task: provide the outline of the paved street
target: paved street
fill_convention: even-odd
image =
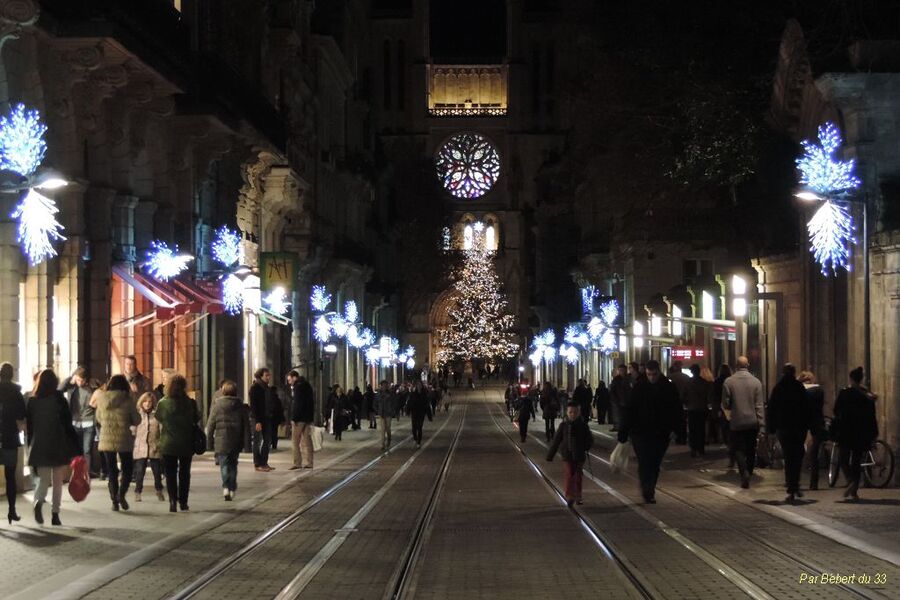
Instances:
[[[864,503],[854,506],[837,502],[839,490],[811,492],[802,506],[781,506],[780,472],[762,469],[751,490],[739,490],[736,475],[724,471],[724,453],[714,446],[703,463],[692,460],[676,445],[665,461],[657,505],[640,505],[633,463],[627,473],[613,476],[604,462],[613,443],[606,426],[593,425],[597,442],[587,474],[584,505],[571,512],[548,483],[561,486],[562,464],[546,462],[541,421],[523,446],[502,410],[499,388],[453,393],[453,408],[426,425],[424,446],[418,451],[410,444],[406,418],[394,437],[401,442],[389,453],[381,455],[375,430],[348,432],[341,443],[329,441],[312,471],[288,471],[289,446],[282,440],[270,474],[256,473],[242,460],[237,503],[227,505],[219,495],[218,472],[208,454],[197,460],[189,514],[172,515],[155,499],[133,504],[130,512],[110,513],[100,482],[83,505],[64,500],[62,529],[35,525],[27,512],[20,524],[0,529],[0,552],[8,565],[0,579],[4,598],[170,598],[208,574],[194,590],[198,598],[489,598],[699,598],[897,598],[900,590],[900,531],[896,522],[896,490],[863,490]],[[869,584],[800,584],[802,573],[870,576]],[[234,554],[281,522],[276,533],[239,557]]]

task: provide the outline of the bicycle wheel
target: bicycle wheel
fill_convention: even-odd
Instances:
[[[866,462],[873,463],[864,467],[863,474],[866,481],[870,487],[882,488],[887,486],[891,481],[894,471],[894,458],[893,453],[889,447],[881,440],[877,440],[867,456]]]
[[[828,465],[828,481],[829,487],[834,487],[838,481],[840,468],[840,464],[838,444],[834,442],[831,447],[830,459]]]

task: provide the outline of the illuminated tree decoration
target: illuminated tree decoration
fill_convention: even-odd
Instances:
[[[342,338],[347,334],[349,328],[349,324],[341,315],[334,314],[331,318],[330,322],[332,330],[337,337]]]
[[[356,325],[351,325],[348,329],[347,336],[346,336],[349,343],[356,348],[361,348],[369,346],[374,342],[374,336],[372,332],[369,328],[364,328],[360,331]]]
[[[598,317],[592,317],[587,326],[587,333],[590,339],[594,340],[598,339],[602,335],[606,328],[605,323]]]
[[[278,315],[283,315],[287,313],[291,305],[291,303],[287,301],[287,292],[282,286],[275,286],[262,300],[267,310],[272,313]]]
[[[568,364],[574,364],[578,362],[580,355],[578,349],[574,346],[564,343],[560,345],[559,354],[561,358],[565,359]]]
[[[377,346],[373,346],[368,348],[365,353],[366,362],[371,365],[376,365],[380,362],[381,358],[380,350]]]
[[[326,343],[330,338],[332,329],[329,320],[325,315],[320,315],[314,323],[314,335],[315,339],[322,343]]]
[[[169,248],[165,242],[155,241],[151,243],[151,250],[148,251],[148,259],[144,264],[149,274],[154,278],[163,281],[167,281],[187,269],[187,263],[193,260],[193,256],[186,254],[178,254],[178,249],[177,245],[173,248]]]
[[[23,250],[28,257],[31,265],[36,265],[58,254],[51,243],[66,239],[62,234],[63,228],[56,218],[58,209],[52,200],[40,194],[33,189],[29,189],[26,195],[11,214],[11,218],[19,220],[17,230],[17,241],[22,244]]]
[[[226,267],[230,267],[243,261],[243,250],[240,233],[230,230],[227,226],[222,226],[216,232],[216,236],[211,246],[212,254],[213,258]]]
[[[550,346],[554,345],[556,337],[554,332],[552,329],[548,329],[543,332],[535,337],[532,342],[532,348],[542,348],[546,346]]]
[[[564,341],[570,345],[577,345],[583,348],[588,346],[590,340],[587,332],[583,326],[579,324],[571,324],[566,327],[564,334]]]
[[[435,158],[437,174],[445,189],[455,197],[467,199],[477,198],[488,192],[496,183],[500,174],[500,159],[497,150],[488,139],[478,133],[461,133],[453,136],[442,145]]]
[[[244,290],[244,285],[240,278],[233,274],[228,274],[222,281],[222,300],[225,310],[229,314],[234,315],[239,314],[243,306]]]
[[[457,272],[453,286],[453,305],[449,313],[450,325],[440,333],[440,348],[437,361],[442,364],[456,360],[489,359],[504,358],[515,354],[518,349],[514,329],[516,317],[507,311],[508,303],[495,268],[492,252],[486,250],[482,241],[483,227],[481,231],[474,231],[475,242],[472,247],[462,253],[462,266]]]
[[[17,104],[7,116],[0,117],[0,170],[8,170],[16,172],[25,177],[30,177],[36,170],[43,160],[46,150],[46,144],[43,138],[48,128],[41,122],[40,113],[36,110],[26,110],[24,104]]]
[[[349,323],[354,323],[358,321],[359,314],[356,302],[352,300],[345,301],[344,319]]]
[[[850,271],[849,256],[849,245],[856,243],[853,233],[854,229],[851,217],[845,206],[836,202],[826,201],[808,223],[809,237],[813,254],[816,261],[820,265],[823,275],[834,274],[839,267]]]
[[[619,306],[617,300],[611,299],[606,301],[600,306],[599,313],[601,318],[606,325],[611,327],[616,324],[619,314]]]
[[[800,183],[820,195],[833,196],[859,187],[862,183],[854,174],[854,160],[843,161],[835,157],[842,141],[840,133],[836,126],[831,122],[827,122],[818,128],[818,135],[819,145],[807,140],[801,142],[804,152],[802,156],[795,161],[800,172]]]
[[[529,355],[529,359],[533,366],[536,367],[540,366],[543,357],[543,353],[541,349],[536,349]]]
[[[593,309],[594,299],[600,294],[592,284],[581,289],[582,305],[582,310],[584,315],[589,315],[593,313]]]
[[[332,298],[323,285],[317,285],[313,286],[310,298],[310,304],[313,309],[318,312],[322,312],[326,311],[331,302]]]
[[[600,337],[599,342],[599,348],[604,354],[617,351],[617,338],[613,329],[606,329]]]

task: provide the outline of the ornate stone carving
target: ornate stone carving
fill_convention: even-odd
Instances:
[[[17,39],[24,27],[33,25],[37,21],[39,14],[39,8],[37,3],[31,0],[0,0],[0,49],[5,42],[11,39]]]

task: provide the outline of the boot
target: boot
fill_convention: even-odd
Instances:
[[[52,512],[51,524],[55,526],[61,526],[62,524],[59,515],[60,514],[56,512]]]
[[[43,502],[39,502],[35,503],[34,508],[34,515],[35,521],[39,524],[43,524],[44,522],[42,511]]]
[[[156,495],[159,501],[164,501],[167,499],[166,498],[162,490],[156,490]]]
[[[135,502],[139,502],[138,503],[142,502],[142,494],[143,493],[135,491],[134,496]]]
[[[174,513],[178,512],[177,511],[177,505],[176,501],[170,499],[169,504],[169,512]]]

